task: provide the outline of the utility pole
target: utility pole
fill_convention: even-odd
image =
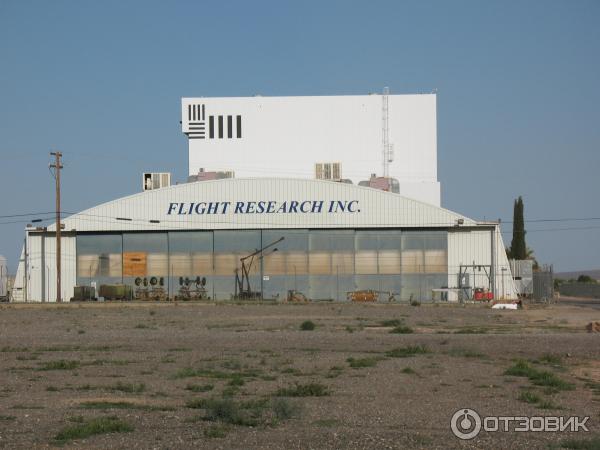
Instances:
[[[64,167],[61,165],[60,158],[62,157],[62,153],[57,151],[49,154],[55,157],[55,163],[50,165],[50,168],[55,168],[54,175],[56,183],[56,257],[57,279],[57,283],[56,302],[62,302],[61,293],[61,225],[60,202],[60,170]]]

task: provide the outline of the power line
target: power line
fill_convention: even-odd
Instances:
[[[26,213],[16,214],[4,215],[0,215],[0,219],[7,218],[21,217],[32,216],[42,215],[51,214],[55,214],[55,211],[47,211],[43,212],[38,212]]]

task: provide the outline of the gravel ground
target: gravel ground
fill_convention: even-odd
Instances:
[[[33,305],[0,305],[0,448],[240,448],[293,449],[330,448],[553,448],[568,439],[587,440],[600,437],[600,335],[585,332],[586,323],[600,319],[600,310],[566,303],[548,306],[531,306],[519,311],[496,311],[482,306],[350,304],[251,304],[161,303]],[[450,429],[450,417],[460,408],[472,408],[484,416],[589,416],[589,433],[511,432],[483,432],[467,442],[455,438]],[[68,427],[78,427],[101,417],[116,417],[133,429],[57,441],[60,432]],[[549,372],[572,386],[566,390],[537,386],[526,377],[503,374],[518,359],[528,360],[533,370]],[[252,422],[213,417],[206,403],[192,409],[189,401],[215,398],[240,411],[243,417],[254,414]],[[276,397],[277,389],[309,385],[323,386],[328,396]],[[410,346],[422,346],[427,352],[406,357],[392,357],[386,352]],[[392,334],[388,321],[395,320],[414,331],[410,334]],[[307,319],[317,324],[313,331],[300,331],[300,324]],[[526,391],[537,397],[533,404],[518,399]],[[188,388],[206,385],[213,389],[197,393]],[[277,413],[276,398],[287,412]]]

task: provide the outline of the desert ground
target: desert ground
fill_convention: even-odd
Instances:
[[[7,304],[0,307],[0,448],[215,448],[266,449],[367,448],[598,448],[600,441],[600,333],[587,333],[585,324],[600,320],[597,304],[564,300],[552,305],[529,305],[518,311],[497,311],[481,305],[425,304],[421,305],[325,303],[314,304],[104,303],[27,305]],[[587,432],[482,432],[472,440],[460,440],[451,433],[450,419],[458,409],[474,408],[481,416],[590,416]]]

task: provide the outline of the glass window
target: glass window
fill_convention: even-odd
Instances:
[[[89,284],[90,280],[98,282],[120,282],[122,277],[122,238],[120,234],[82,234],[77,236],[76,242],[77,250],[77,277],[83,279],[76,282],[80,285]]]

